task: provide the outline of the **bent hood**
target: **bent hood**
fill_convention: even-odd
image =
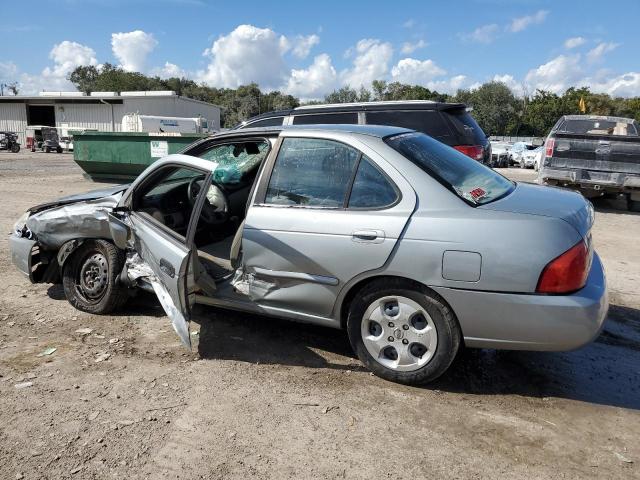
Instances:
[[[581,194],[568,190],[555,187],[518,183],[511,194],[497,201],[478,207],[482,209],[551,217],[562,219],[574,227],[583,238],[587,236],[593,224],[594,219],[593,206]]]
[[[122,192],[128,188],[130,184],[124,184],[115,186],[102,188],[93,190],[83,193],[66,196],[46,203],[37,205],[28,209],[33,214],[48,209],[70,204],[84,201],[95,200],[100,198],[109,197]]]

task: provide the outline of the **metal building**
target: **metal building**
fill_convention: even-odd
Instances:
[[[26,141],[25,130],[28,125],[44,125],[72,129],[95,129],[101,131],[120,131],[123,114],[136,113],[144,115],[183,117],[196,117],[201,116],[207,119],[211,130],[218,130],[220,126],[220,108],[212,104],[176,95],[174,91],[136,91],[134,92],[92,92],[90,96],[79,92],[42,92],[36,96],[0,96],[0,131],[8,130],[19,133],[20,143],[24,146]]]

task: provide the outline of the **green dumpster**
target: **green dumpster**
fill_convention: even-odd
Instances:
[[[134,178],[155,160],[169,154],[177,153],[193,142],[207,136],[206,134],[172,134],[135,132],[73,131],[74,155],[74,160],[92,179],[101,180],[130,180]]]

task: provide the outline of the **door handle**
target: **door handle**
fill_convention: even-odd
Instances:
[[[366,229],[362,230],[357,230],[352,233],[352,237],[353,241],[360,242],[377,243],[381,243],[385,238],[384,232],[380,230],[375,230]]]
[[[165,259],[161,259],[160,262],[160,270],[171,278],[175,278],[175,268]]]

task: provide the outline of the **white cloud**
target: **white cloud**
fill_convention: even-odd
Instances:
[[[531,15],[528,15],[516,18],[513,19],[510,24],[507,28],[509,31],[514,33],[522,31],[529,27],[530,25],[542,23],[546,18],[549,12],[550,11],[544,10],[540,10],[535,13]]]
[[[45,71],[47,75],[64,77],[79,65],[97,65],[97,61],[95,57],[95,51],[91,48],[78,43],[65,40],[53,47],[49,54],[49,58],[55,62],[52,68],[47,67]]]
[[[10,61],[6,62],[0,62],[0,78],[6,81],[11,82],[17,80],[18,70],[19,72],[17,65],[13,62]]]
[[[495,74],[492,81],[496,82],[500,82],[506,85],[515,95],[520,97],[524,95],[524,89],[523,84],[515,79],[512,75],[508,74],[501,75]]]
[[[341,74],[344,83],[356,89],[362,86],[369,87],[373,80],[384,78],[388,73],[389,64],[393,54],[393,49],[390,43],[381,41],[376,39],[362,39],[353,47],[346,52],[348,56],[355,55],[352,67],[345,70]]]
[[[212,86],[233,88],[256,81],[262,87],[268,89],[276,88],[286,81],[288,71],[283,58],[284,53],[289,50],[290,44],[286,37],[280,36],[270,29],[266,28],[260,28],[250,25],[240,25],[227,35],[221,35],[213,44],[211,48],[205,50],[205,55],[211,57],[211,62],[205,71],[198,72],[198,79]]]
[[[435,80],[427,82],[425,86],[431,90],[435,90],[441,93],[455,94],[459,89],[474,89],[480,86],[480,83],[474,82],[465,75],[457,75],[455,76],[441,80]]]
[[[414,27],[416,23],[414,19],[410,19],[406,21],[405,21],[402,26],[405,28],[410,29]]]
[[[476,42],[486,44],[492,43],[497,37],[500,29],[497,24],[487,24],[489,25],[484,25],[477,28],[473,31],[465,34],[460,35],[463,40],[470,42]]]
[[[122,32],[112,34],[111,42],[113,54],[118,60],[122,68],[127,71],[138,72],[144,72],[146,63],[147,56],[154,50],[158,43],[152,34],[139,30],[124,33]]]
[[[404,42],[400,50],[402,54],[410,54],[419,49],[421,49],[427,46],[427,43],[422,39],[421,39],[416,42],[410,43],[412,42]]]
[[[561,55],[538,67],[529,71],[525,77],[526,83],[534,89],[541,89],[550,91],[558,94],[562,93],[570,86],[575,85],[582,77],[582,70],[580,64],[581,56],[577,54],[575,55]]]
[[[620,45],[612,42],[601,42],[594,48],[587,53],[587,57],[588,61],[593,63],[599,61],[607,53],[612,51]]]
[[[586,39],[582,37],[579,36],[577,37],[568,38],[564,43],[565,48],[570,49],[576,48],[583,45],[585,42],[586,44]]]
[[[74,85],[67,80],[67,76],[78,66],[98,65],[95,52],[92,48],[72,41],[65,40],[53,46],[48,57],[54,61],[53,65],[45,67],[40,74],[33,75],[19,71],[18,67],[11,62],[4,64],[0,71],[4,70],[11,74],[11,78],[19,81],[20,94],[34,94],[40,91],[75,91]]]
[[[640,72],[630,72],[625,74],[614,77],[607,80],[596,83],[587,80],[585,83],[595,92],[600,92],[607,93],[612,96],[629,97],[640,96]]]
[[[430,59],[423,61],[411,58],[406,58],[401,60],[392,68],[391,72],[392,80],[413,85],[426,85],[435,78],[443,75],[447,72],[438,66]]]
[[[320,98],[334,89],[337,85],[337,73],[332,64],[330,56],[325,53],[315,57],[313,63],[306,69],[295,69],[291,70],[290,78],[283,90],[291,95],[298,96],[305,100]]]
[[[175,77],[180,78],[188,77],[188,72],[187,72],[177,65],[166,61],[163,67],[157,67],[151,70],[151,74],[157,76],[164,79],[169,78]]]
[[[309,54],[312,48],[320,42],[320,38],[317,34],[313,34],[307,36],[299,35],[294,38],[293,43],[292,54],[299,58],[306,58]]]

